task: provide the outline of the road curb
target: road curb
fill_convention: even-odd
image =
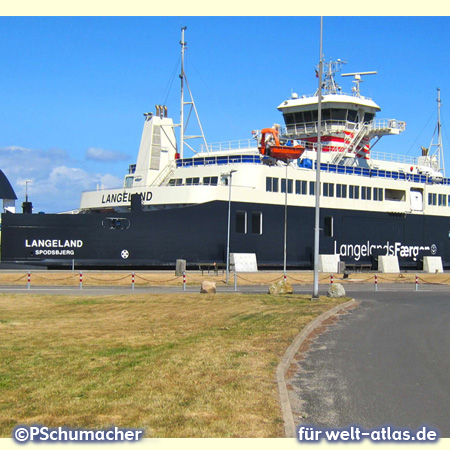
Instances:
[[[291,344],[286,351],[277,368],[276,374],[276,378],[279,394],[281,407],[284,423],[285,437],[290,438],[296,438],[296,429],[285,378],[285,375],[294,357],[301,345],[308,336],[326,320],[340,311],[355,305],[356,301],[353,299],[345,303],[338,305],[324,313],[306,325],[300,333],[296,336]]]

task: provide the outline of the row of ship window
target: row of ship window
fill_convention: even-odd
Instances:
[[[351,185],[328,183],[322,183],[322,195],[325,197],[331,197],[357,199],[368,200],[383,201],[383,189],[364,186]],[[287,193],[293,193],[301,195],[315,195],[315,182],[313,181],[308,182],[304,180],[281,179],[270,177],[266,177],[266,192],[277,192],[286,193],[286,186],[287,188]]]
[[[218,184],[218,177],[216,176],[212,176],[210,177],[203,177],[202,184],[204,185],[208,185],[217,186]],[[185,185],[200,185],[200,177],[189,177],[191,178],[186,178],[185,183]],[[169,186],[179,186],[183,185],[183,180],[182,178],[179,178],[175,179],[170,179],[169,184]]]
[[[384,200],[383,188],[353,185],[337,184],[324,182],[322,185],[322,196],[327,197],[345,198],[380,201]],[[282,179],[271,177],[266,177],[266,192],[276,192],[286,193],[286,187],[288,193],[293,193],[301,195],[315,195],[315,182],[313,181],[287,179]],[[450,206],[450,195],[444,194],[428,193],[428,205],[437,206]],[[405,197],[405,191],[398,191],[390,189],[386,189],[386,200],[391,200],[404,201]],[[218,176],[212,176],[202,178],[202,185],[218,186]],[[200,177],[192,177],[185,180],[185,185],[200,185]],[[174,186],[178,186],[182,185],[183,179],[170,179],[169,185]]]
[[[429,193],[428,196],[428,205],[437,206],[450,206],[450,195],[444,194]]]

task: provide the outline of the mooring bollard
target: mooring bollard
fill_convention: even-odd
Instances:
[[[416,273],[415,280],[415,290],[418,291],[418,276]]]
[[[379,275],[375,274],[375,282],[374,280],[375,286],[375,291],[379,290],[378,289],[378,276]]]
[[[132,290],[136,289],[135,288],[135,275],[133,271],[132,273]]]
[[[79,277],[79,288],[82,289],[83,280],[83,276],[81,271],[80,270]]]
[[[187,273],[183,272],[183,290],[186,291],[186,274]]]
[[[31,285],[31,274],[29,270],[28,274],[27,287],[27,289],[30,289]]]

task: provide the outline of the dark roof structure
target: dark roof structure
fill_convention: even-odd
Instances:
[[[17,197],[9,181],[4,173],[0,169],[0,199],[17,200]]]

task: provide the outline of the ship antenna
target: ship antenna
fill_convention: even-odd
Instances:
[[[437,100],[438,106],[437,123],[433,135],[430,145],[429,150],[431,151],[432,147],[437,147],[437,148],[433,155],[429,156],[436,156],[438,164],[438,170],[442,170],[443,175],[445,178],[445,171],[444,156],[441,131],[441,126],[440,111],[441,107],[440,88],[437,88]],[[436,133],[437,131],[437,143],[435,144],[433,143]]]

